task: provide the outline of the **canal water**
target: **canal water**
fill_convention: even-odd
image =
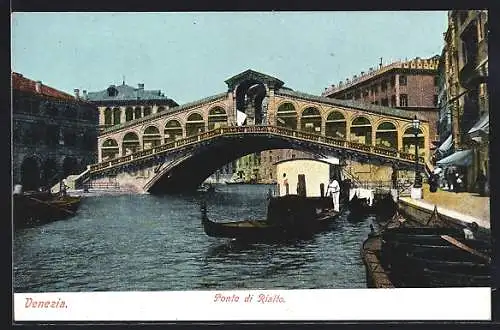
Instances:
[[[220,185],[215,192],[173,196],[131,195],[88,197],[83,199],[77,215],[70,219],[54,222],[38,227],[15,231],[13,249],[13,272],[14,292],[144,291],[167,290],[298,289],[366,288],[365,271],[360,255],[360,245],[369,232],[370,218],[351,221],[344,213],[330,231],[320,233],[310,240],[288,243],[242,245],[229,240],[209,237],[204,233],[201,223],[199,203],[202,197],[207,199],[208,217],[216,221],[228,221],[266,218],[266,196],[270,185]]]

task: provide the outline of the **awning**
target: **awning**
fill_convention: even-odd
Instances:
[[[442,166],[468,166],[472,164],[473,158],[473,154],[472,150],[464,150],[462,151],[458,151],[449,156],[437,161],[437,165]]]
[[[446,140],[436,149],[436,152],[438,152],[442,154],[445,154],[451,149],[452,145],[452,135],[450,134]]]
[[[484,114],[468,132],[468,134],[472,137],[470,138],[478,137],[482,135],[488,135],[489,133],[489,112],[488,112]]]

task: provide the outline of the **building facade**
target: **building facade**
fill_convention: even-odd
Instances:
[[[489,179],[489,112],[488,75],[488,12],[484,10],[453,10],[448,12],[448,28],[444,36],[444,45],[439,67],[441,81],[439,95],[439,101],[440,113],[438,125],[440,131],[441,141],[440,151],[436,155],[438,162],[444,165],[461,167],[466,173],[467,190],[474,190],[477,176],[480,171]],[[458,151],[462,157],[454,156]]]
[[[77,89],[76,96],[71,95],[45,85],[40,81],[34,81],[14,72],[12,76],[12,139],[13,153],[12,158],[13,184],[22,184],[24,190],[37,190],[41,188],[48,188],[69,175],[79,174],[89,165],[97,161],[97,150],[98,118],[96,108],[93,104],[79,98]]]
[[[365,103],[390,107],[405,110],[412,116],[417,114],[417,118],[433,123],[437,122],[438,116],[437,104],[438,100],[438,74],[439,55],[426,59],[417,58],[407,61],[398,61],[384,66],[381,62],[378,69],[371,68],[366,72],[362,71],[359,76],[355,74],[351,79],[347,78],[345,82],[341,80],[338,85],[332,85],[323,92],[321,96],[345,100],[352,100]],[[437,126],[433,125],[430,132],[432,143],[439,142]]]
[[[178,105],[175,101],[167,97],[159,90],[144,90],[144,83],[139,83],[137,88],[127,85],[124,80],[121,85],[111,85],[103,91],[91,92],[83,91],[83,98],[95,104],[98,108],[99,120],[99,127],[101,131],[106,128],[150,115],[156,113],[169,110]]]

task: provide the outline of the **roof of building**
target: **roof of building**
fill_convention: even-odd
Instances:
[[[12,89],[15,90],[52,97],[56,98],[76,101],[76,98],[72,95],[48,86],[44,85],[40,82],[39,90],[37,90],[37,81],[32,80],[25,77],[21,74],[16,72],[12,72]]]
[[[322,95],[327,96],[333,95],[333,94],[344,91],[350,88],[358,86],[359,84],[367,82],[379,77],[389,72],[398,71],[425,72],[432,72],[437,71],[440,58],[440,55],[436,55],[426,59],[422,59],[418,57],[410,60],[392,62],[375,70],[372,68],[367,72],[361,72],[361,76],[354,75],[351,80],[348,77],[345,82],[340,81],[338,85],[331,85],[330,87],[326,88]]]
[[[231,89],[238,84],[243,81],[248,80],[252,80],[261,81],[270,86],[277,89],[282,87],[285,83],[278,78],[265,74],[249,69],[225,80],[225,82],[228,86]]]
[[[160,92],[162,90],[146,90],[143,88],[136,88],[128,85],[124,82],[120,85],[111,85],[107,88],[103,90],[95,92],[87,92],[86,99],[90,101],[106,101],[129,100],[165,100],[170,99]]]
[[[383,106],[368,104],[362,102],[350,100],[344,100],[336,99],[308,94],[296,91],[293,91],[281,89],[275,92],[284,96],[288,96],[295,97],[310,101],[315,101],[329,104],[337,106],[359,109],[365,111],[383,115],[392,116],[398,117],[406,119],[413,119],[413,113],[410,114],[408,111],[400,109]]]

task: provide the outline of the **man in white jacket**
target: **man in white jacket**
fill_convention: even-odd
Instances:
[[[332,197],[335,212],[339,212],[339,207],[340,191],[340,187],[339,182],[335,179],[337,178],[333,178],[331,182],[329,183],[327,191],[327,196],[329,192],[330,193]]]

